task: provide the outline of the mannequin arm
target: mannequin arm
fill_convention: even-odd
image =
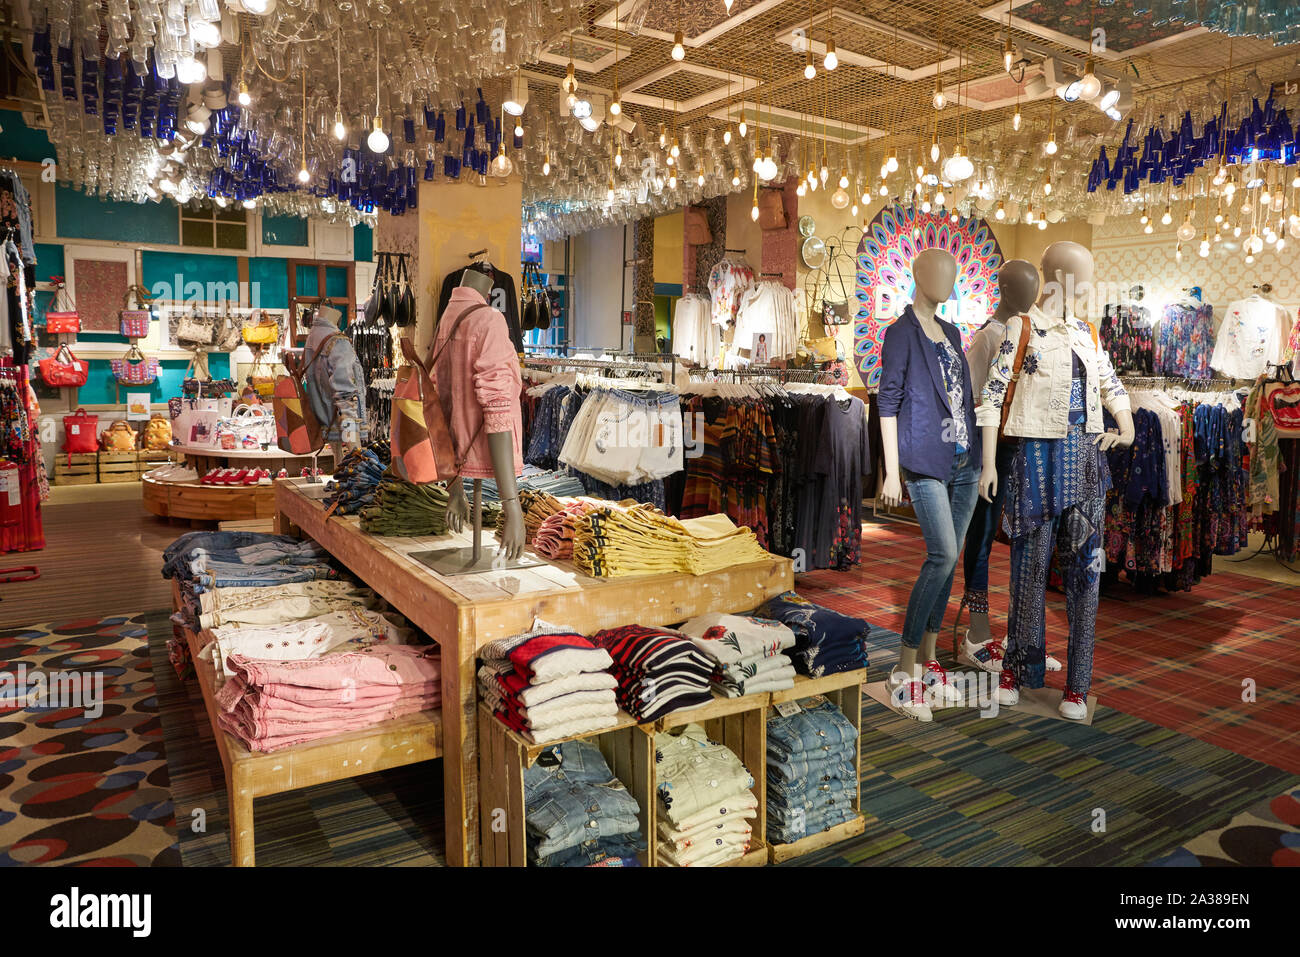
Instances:
[[[500,543],[498,554],[508,559],[517,559],[523,552],[525,541],[525,527],[516,483],[513,432],[488,433],[489,448],[499,495],[504,512],[504,525],[499,535]]]
[[[1131,410],[1122,409],[1112,413],[1119,427],[1118,434],[1109,431],[1100,433],[1094,440],[1099,449],[1106,451],[1114,446],[1128,447],[1133,444],[1135,437],[1135,429]]]
[[[469,504],[465,494],[462,480],[459,476],[448,481],[447,486],[449,497],[447,512],[447,525],[450,530],[458,533],[469,525]]]
[[[880,493],[881,500],[885,505],[893,507],[902,504],[902,490],[899,467],[899,459],[896,416],[880,418],[882,442],[885,462],[885,477]]]
[[[992,503],[994,497],[997,493],[999,478],[996,467],[996,459],[998,447],[998,426],[982,426],[981,430],[982,448],[982,468],[979,484],[979,493],[985,501]]]

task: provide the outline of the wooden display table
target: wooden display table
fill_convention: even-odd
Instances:
[[[312,459],[310,455],[297,456],[288,454],[277,448],[262,450],[225,450],[208,446],[177,445],[172,447],[172,452],[182,454],[187,465],[196,470],[200,478],[213,468],[262,468],[271,471],[273,478],[281,468],[287,469],[291,475],[296,475],[305,467],[310,467]],[[327,475],[333,467],[333,454],[327,444],[317,456],[317,467]]]
[[[442,715],[447,862],[456,866],[480,863],[476,654],[489,641],[527,631],[535,618],[569,626],[584,634],[628,624],[670,625],[713,610],[750,609],[794,586],[792,560],[771,555],[766,561],[705,575],[661,574],[604,580],[589,578],[567,563],[444,578],[412,559],[409,553],[470,542],[465,534],[423,538],[387,538],[364,535],[355,516],[325,518],[323,504],[304,490],[304,479],[276,481],[277,532],[306,534],[327,549],[348,569],[442,646]]]
[[[441,711],[431,710],[386,721],[369,727],[266,753],[252,752],[220,727],[215,697],[220,683],[210,655],[201,653],[197,634],[175,625],[187,643],[223,767],[228,796],[231,861],[234,866],[255,866],[254,799],[441,757]],[[178,585],[172,580],[174,611],[180,608]]]
[[[226,486],[201,485],[198,481],[184,482],[161,481],[144,476],[141,480],[143,506],[152,513],[163,518],[187,519],[193,522],[215,522],[232,520],[272,519],[276,513],[274,485]]]

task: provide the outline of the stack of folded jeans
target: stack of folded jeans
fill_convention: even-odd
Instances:
[[[387,468],[387,462],[371,447],[352,450],[335,469],[328,489],[330,493],[326,500],[327,506],[334,506],[336,514],[353,514],[374,503],[377,488]]]
[[[624,710],[642,722],[654,719],[669,712],[697,706],[712,701],[711,680],[714,664],[681,634],[668,629],[632,625],[600,631],[591,637],[592,643],[606,650],[613,661],[611,670],[618,683],[618,702]]]
[[[752,828],[749,821],[757,815],[758,801],[752,790],[755,781],[738,757],[723,745],[709,740],[700,724],[688,724],[679,735],[665,734],[656,738],[655,770],[660,822],[658,828],[657,861],[667,866],[695,867],[721,865],[744,855],[751,844]]]
[[[739,697],[748,694],[789,689],[794,686],[796,673],[789,657],[781,652],[795,645],[796,639],[792,629],[777,622],[753,617],[718,613],[710,613],[692,619],[680,626],[680,631],[691,639],[694,645],[714,662],[713,682],[715,689],[727,697]]]
[[[533,743],[543,743],[608,728],[619,721],[615,689],[617,682],[608,669],[612,663],[610,655],[570,629],[537,621],[530,632],[488,643],[480,652],[482,662],[478,674],[480,692],[499,720]]]
[[[566,470],[556,471],[526,470],[518,482],[520,489],[527,489],[538,492],[544,492],[557,497],[582,496],[585,490],[580,480]],[[485,494],[488,482],[485,482]]]
[[[233,678],[233,672],[228,663],[231,656],[238,654],[249,658],[280,661],[301,660],[383,644],[411,644],[416,640],[415,632],[398,616],[360,608],[332,611],[314,617],[259,625],[222,625],[200,635],[210,635],[212,660],[218,671]]]
[[[547,516],[541,523],[532,539],[533,548],[539,555],[554,560],[567,560],[572,559],[576,520],[601,505],[590,499],[576,499],[565,504],[560,512]]]
[[[858,813],[852,806],[858,795],[857,766],[858,731],[830,701],[819,696],[799,701],[800,711],[787,717],[775,716],[767,724],[767,831],[769,842],[790,843],[853,819]]]
[[[182,608],[172,619],[196,632],[224,625],[264,625],[311,618],[334,611],[344,611],[357,608],[374,609],[382,600],[370,589],[345,580],[299,582],[263,588],[253,587],[213,588],[199,595],[181,593]]]
[[[732,566],[763,561],[768,557],[751,530],[735,526],[727,516],[720,514],[685,520],[679,520],[663,514],[653,506],[641,504],[626,507],[608,504],[577,518],[575,522],[573,556],[575,564],[589,574],[600,578],[636,574],[679,572],[701,575]]]
[[[358,650],[314,659],[283,661],[254,659],[241,654],[232,654],[227,661],[233,676],[220,687],[216,697],[221,727],[251,750],[266,752],[370,726],[386,720],[438,707],[441,701],[439,656],[437,646],[380,644]]]
[[[792,592],[788,592],[767,601],[753,614],[781,622],[790,627],[796,635],[796,644],[791,656],[798,673],[818,677],[868,667],[866,645],[871,628],[864,620],[847,616],[812,603]]]
[[[548,748],[523,775],[529,865],[535,866],[572,867],[603,865],[639,866],[638,853],[647,849],[638,818],[640,805],[611,771],[598,748],[584,741],[574,740]]]
[[[270,587],[292,583],[341,578],[341,572],[331,564],[329,553],[315,542],[285,536],[247,532],[199,531],[184,534],[164,550],[163,578],[175,578],[185,590],[197,595],[215,588],[232,587]]]

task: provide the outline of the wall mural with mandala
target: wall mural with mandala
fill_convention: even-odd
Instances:
[[[946,215],[925,214],[911,207],[888,206],[879,211],[863,235],[857,250],[856,315],[854,323],[854,358],[864,385],[873,390],[879,387],[881,352],[885,332],[912,300],[915,287],[910,265],[919,251],[932,248],[946,249],[959,263],[953,298],[939,306],[939,315],[960,329],[964,347],[969,347],[971,337],[997,306],[998,293],[995,275],[1003,261],[1001,248],[986,220],[962,217],[954,225]]]

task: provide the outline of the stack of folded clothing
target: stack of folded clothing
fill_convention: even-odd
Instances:
[[[200,531],[184,534],[164,550],[163,578],[175,578],[185,591],[198,596],[214,588],[237,587],[267,587],[321,580],[338,580],[341,576],[339,569],[332,564],[329,553],[315,542],[285,536],[248,532],[222,531]]]
[[[727,697],[738,697],[748,694],[789,689],[795,685],[795,669],[783,650],[794,646],[796,639],[792,630],[783,624],[765,619],[719,613],[711,613],[691,619],[678,629],[690,638],[694,645],[714,662],[713,682],[716,689]]]
[[[526,466],[525,474],[519,479],[519,487],[539,492],[544,492],[557,497],[580,496],[585,494],[582,482],[566,470],[553,471],[541,470],[534,470]]]
[[[609,671],[611,655],[571,629],[536,621],[531,632],[491,642],[480,651],[482,663],[478,673],[480,693],[493,709],[498,720],[517,731],[532,743],[544,743],[609,727],[618,722],[618,707],[615,694],[616,681]]]
[[[386,474],[375,489],[373,503],[360,511],[361,529],[368,534],[401,537],[444,534],[447,530],[446,516],[449,497],[445,485],[441,483],[419,485],[401,480],[390,474]]]
[[[233,676],[218,690],[219,722],[226,731],[240,739],[250,750],[265,752],[363,728],[379,722],[440,706],[440,661],[437,646],[381,644],[355,651],[304,660],[273,661],[232,654],[226,663]]]
[[[632,625],[601,631],[591,636],[591,643],[606,650],[613,661],[611,670],[618,683],[618,701],[621,707],[640,722],[651,720],[669,712],[697,706],[712,701],[711,682],[713,663],[679,632],[668,629]]]
[[[382,600],[370,589],[345,580],[299,582],[266,587],[238,587],[214,588],[199,595],[188,595],[182,592],[182,608],[172,619],[196,632],[224,625],[244,625],[273,624],[310,618],[330,612],[357,608],[374,609]]]
[[[664,514],[650,504],[619,505],[609,504],[591,511],[575,520],[573,558],[579,568],[593,576],[602,577],[665,572],[682,572],[699,575],[728,567],[762,561],[768,557],[749,528],[737,528],[726,515],[718,514],[680,521]]]
[[[521,488],[519,492],[520,507],[524,518],[526,542],[532,543],[543,521],[550,516],[562,512],[565,505],[559,499],[547,493],[532,491]],[[501,521],[505,520],[503,511]]]
[[[640,805],[610,770],[599,749],[584,741],[574,740],[546,749],[523,775],[529,865],[536,866],[567,867],[594,866],[639,866],[638,853],[647,849],[638,819]]]
[[[856,765],[858,732],[840,710],[822,696],[799,701],[800,711],[787,717],[775,716],[767,722],[767,830],[769,842],[790,843],[853,819],[859,813],[852,808],[858,792]]]
[[[330,493],[326,500],[327,507],[332,507],[336,514],[353,514],[374,503],[376,490],[387,468],[387,463],[374,448],[368,447],[352,450],[334,470],[331,483],[326,487]]]
[[[200,634],[212,636],[210,644],[214,665],[228,677],[234,677],[228,662],[236,654],[255,659],[283,661],[317,658],[330,654],[384,644],[412,644],[416,635],[399,616],[358,608],[330,612],[306,619],[259,625],[220,626]]]
[[[562,511],[548,516],[543,520],[532,540],[534,550],[540,555],[553,560],[567,560],[572,558],[575,526],[577,519],[600,506],[593,500],[583,498],[575,500],[564,505]]]
[[[782,622],[794,631],[797,641],[791,656],[797,672],[816,677],[868,667],[866,645],[871,628],[864,620],[850,617],[812,603],[792,592],[787,592],[768,601],[755,611],[756,615]]]
[[[663,734],[656,739],[656,789],[659,801],[657,859],[662,865],[686,867],[715,866],[742,857],[751,845],[752,825],[748,822],[757,816],[758,801],[752,790],[755,781],[737,756],[723,745],[709,740],[701,726],[689,723],[679,735]]]

